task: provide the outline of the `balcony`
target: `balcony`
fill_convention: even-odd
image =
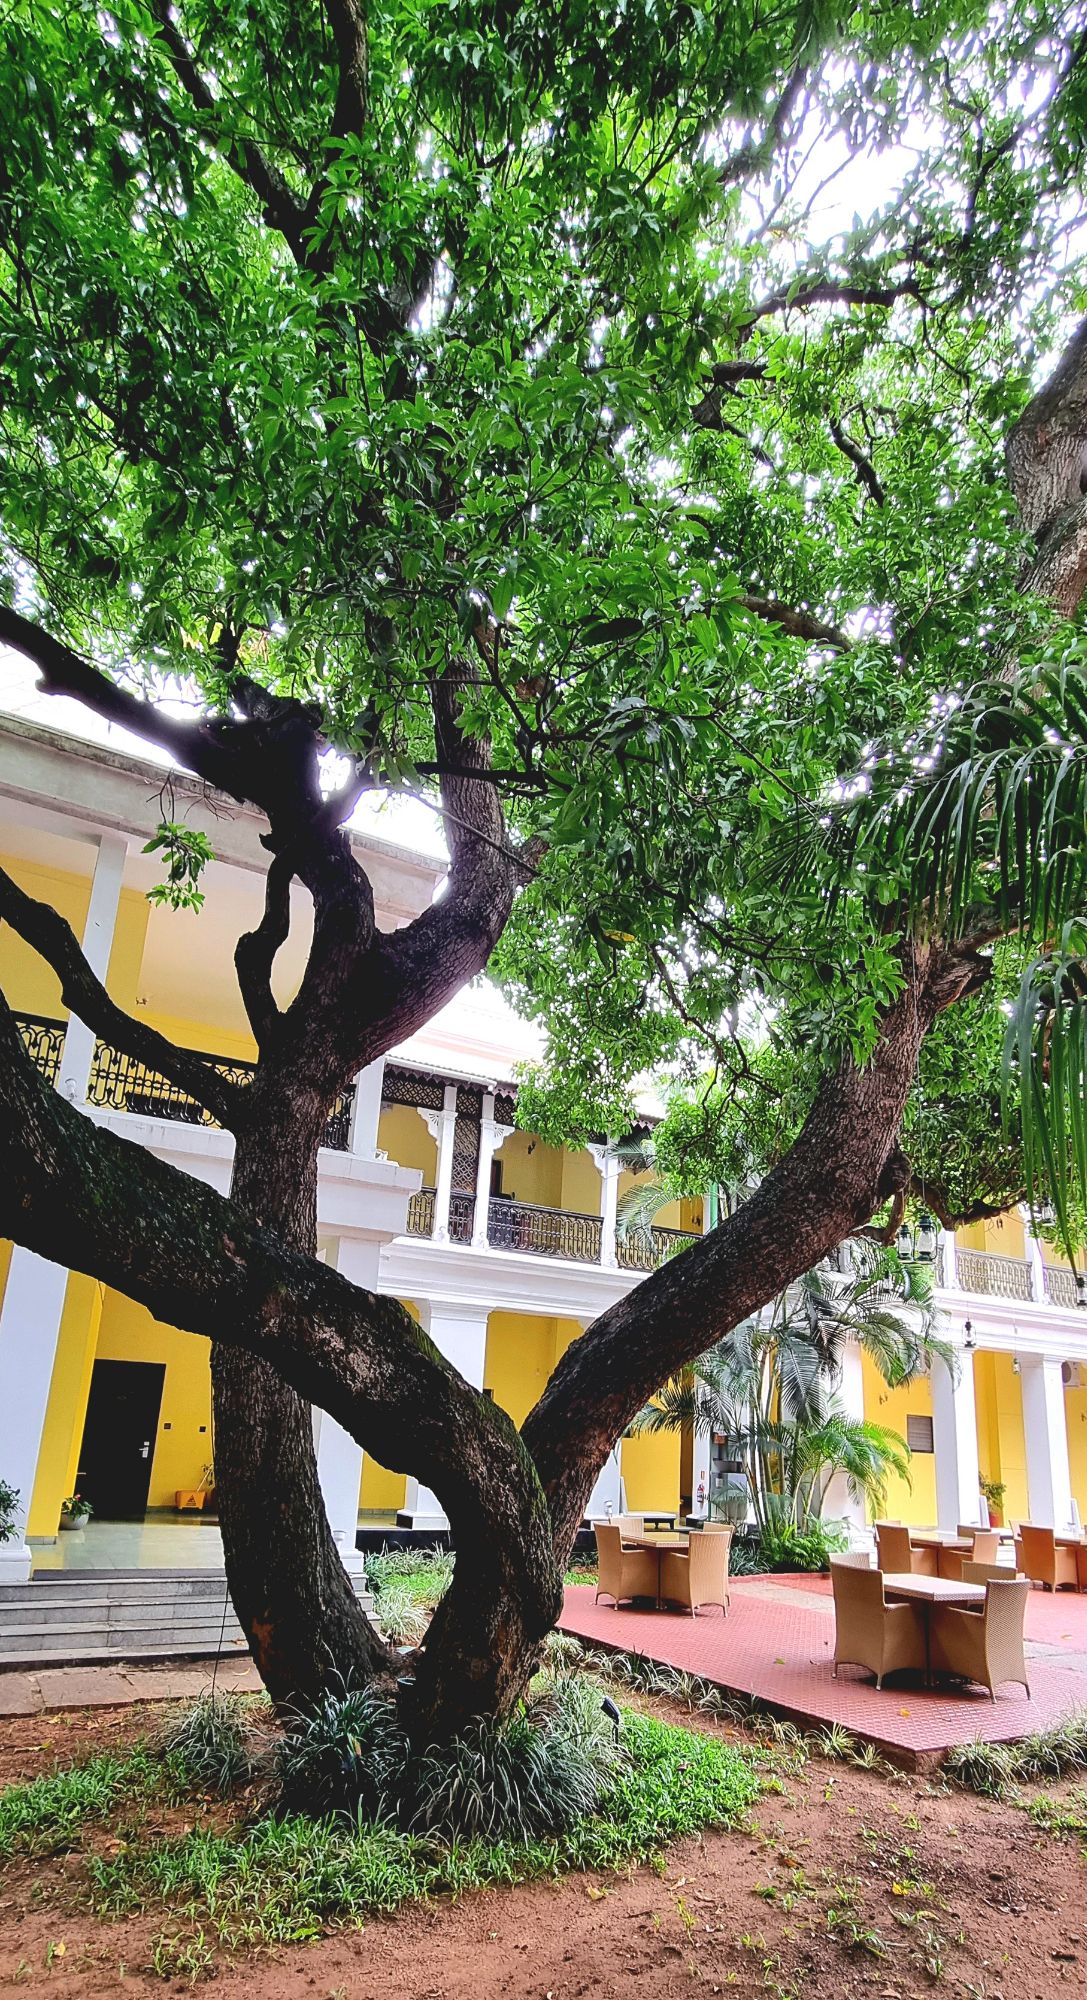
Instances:
[[[490,1247],[538,1256],[599,1264],[602,1250],[602,1217],[529,1204],[492,1196],[488,1206],[487,1242]],[[619,1268],[649,1272],[696,1238],[668,1228],[634,1232],[615,1244]],[[409,1235],[428,1238],[434,1233],[435,1189],[424,1188],[411,1198],[406,1231]],[[475,1201],[473,1196],[455,1192],[450,1197],[449,1240],[463,1242],[472,1241]]]
[[[98,1041],[95,1048],[86,1101],[98,1108],[189,1124],[216,1127],[218,1123],[207,1110],[168,1079],[127,1054]],[[55,1084],[60,1067],[65,1033],[65,1023],[40,1017],[16,1016],[22,1040],[46,1081]],[[327,1124],[323,1144],[335,1150],[347,1150],[354,1088],[340,1095]],[[197,1052],[230,1082],[244,1086],[251,1079],[256,1065],[250,1062],[222,1059],[205,1052]]]
[[[1028,1304],[1033,1302],[1030,1264],[1025,1260],[997,1254],[958,1249],[955,1262],[959,1288],[966,1291]],[[1060,1308],[1075,1309],[1078,1305],[1075,1277],[1071,1271],[1043,1265],[1043,1271],[1046,1303]]]

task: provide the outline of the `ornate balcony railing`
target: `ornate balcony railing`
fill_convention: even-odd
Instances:
[[[602,1222],[600,1217],[536,1206],[498,1197],[490,1199],[488,1216],[488,1240],[492,1247],[591,1263],[600,1263]]]
[[[217,1122],[204,1107],[168,1079],[128,1054],[99,1041],[95,1047],[87,1093],[88,1102],[99,1108],[196,1125],[216,1126]],[[59,1070],[65,1030],[64,1022],[20,1015],[17,1021],[24,1041],[45,1079],[54,1083]],[[339,1097],[327,1124],[323,1144],[341,1152],[347,1148],[354,1092],[353,1088]],[[250,1081],[256,1065],[246,1061],[232,1061],[205,1054],[205,1058],[226,1079],[242,1086]]]
[[[690,1233],[668,1228],[653,1226],[645,1229],[631,1230],[624,1235],[617,1236],[616,1247],[617,1262],[621,1268],[649,1271],[654,1270],[670,1257],[697,1240]]]
[[[1044,1276],[1046,1296],[1050,1303],[1059,1307],[1076,1309],[1080,1303],[1077,1297],[1075,1275],[1069,1270],[1044,1266]]]
[[[1024,1260],[990,1253],[959,1249],[956,1256],[957,1281],[961,1289],[1029,1303],[1032,1297],[1030,1265]]]
[[[423,1187],[410,1197],[407,1212],[406,1233],[413,1236],[430,1237],[433,1231],[435,1194],[435,1189]]]
[[[64,1042],[65,1024],[49,1018],[23,1015],[15,1018],[23,1043],[39,1071],[50,1085],[55,1083],[59,1072]]]
[[[468,1243],[472,1241],[475,1210],[475,1195],[453,1191],[450,1196],[449,1235],[451,1241]]]

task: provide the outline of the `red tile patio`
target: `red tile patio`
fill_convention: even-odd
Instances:
[[[1087,1706],[1087,1595],[1033,1591],[1028,1599],[1025,1624],[1032,1693],[1029,1702],[1017,1686],[999,1690],[995,1704],[981,1689],[926,1689],[914,1678],[896,1677],[880,1691],[861,1669],[843,1666],[836,1681],[832,1678],[833,1614],[829,1579],[809,1576],[731,1578],[729,1618],[707,1609],[694,1618],[679,1612],[594,1605],[592,1587],[567,1588],[561,1627],[596,1645],[636,1652],[697,1674],[731,1692],[754,1695],[777,1713],[811,1726],[836,1722],[875,1744],[896,1761],[915,1767],[936,1763],[950,1746],[978,1737],[993,1741],[1012,1741]]]

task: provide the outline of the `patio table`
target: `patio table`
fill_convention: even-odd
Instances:
[[[926,1662],[926,1680],[931,1682],[929,1613],[933,1605],[969,1606],[984,1603],[987,1586],[969,1582],[905,1573],[885,1573],[883,1580],[885,1598],[912,1600],[921,1603],[925,1608]]]
[[[675,1527],[676,1516],[674,1512],[668,1513],[649,1512],[643,1513],[641,1517],[647,1529],[654,1527],[658,1529],[671,1530]]]
[[[625,1547],[637,1548],[657,1553],[657,1567],[658,1583],[656,1601],[657,1608],[661,1609],[660,1584],[660,1555],[667,1551],[685,1551],[689,1548],[690,1536],[688,1532],[674,1531],[658,1532],[647,1531],[640,1533],[623,1533],[623,1543]]]
[[[911,1546],[950,1550],[965,1553],[973,1549],[973,1539],[945,1532],[915,1532],[911,1530],[910,1535]]]

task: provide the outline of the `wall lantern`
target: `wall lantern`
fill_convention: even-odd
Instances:
[[[964,1350],[973,1351],[976,1347],[976,1340],[971,1320],[967,1318],[964,1322],[963,1329],[963,1344]]]

